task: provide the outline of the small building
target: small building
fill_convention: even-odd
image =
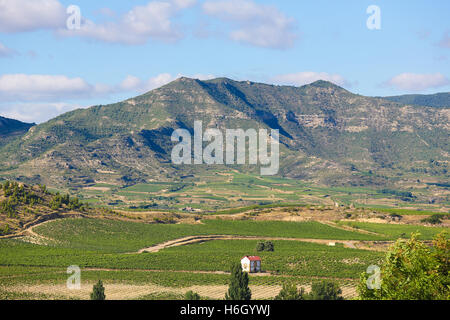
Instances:
[[[261,258],[258,256],[246,256],[241,259],[241,263],[242,269],[245,272],[252,273],[261,272]]]

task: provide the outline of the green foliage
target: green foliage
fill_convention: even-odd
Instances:
[[[441,233],[435,237],[431,248],[423,242],[418,240],[418,234],[413,234],[410,239],[406,241],[398,240],[391,248],[386,255],[385,260],[381,268],[381,283],[379,289],[369,289],[367,283],[369,275],[362,272],[358,289],[359,295],[361,299],[368,299],[379,300],[383,299],[394,300],[450,300],[450,281],[448,272],[450,260],[450,242],[447,238],[446,233]]]
[[[101,280],[100,280],[93,286],[93,290],[90,296],[91,300],[104,300],[106,299],[105,294],[105,289]]]
[[[266,241],[264,244],[264,250],[266,251],[273,252],[274,250],[274,245],[272,241]]]
[[[265,246],[264,242],[261,241],[257,243],[256,247],[256,251],[260,252],[263,251],[264,251],[265,247]]]
[[[199,294],[192,291],[187,291],[189,292],[186,292],[185,296],[185,300],[201,300],[201,298]]]
[[[56,193],[50,202],[50,205],[53,210],[57,210],[61,208],[64,206],[68,209],[71,210],[84,209],[84,204],[80,202],[80,201],[77,197],[73,198],[70,197],[69,194],[61,195],[58,193]]]
[[[251,300],[251,291],[248,286],[249,280],[248,274],[242,271],[241,263],[237,263],[232,265],[231,270],[231,276],[230,283],[228,291],[225,296],[225,300]]]
[[[379,193],[387,194],[391,194],[400,197],[410,198],[414,198],[413,194],[411,192],[405,191],[401,191],[389,189],[383,189],[379,191],[381,192]]]
[[[425,223],[434,224],[442,224],[442,215],[434,215],[430,216],[421,220],[421,222]]]
[[[256,249],[258,252],[265,251],[273,252],[274,250],[274,245],[272,241],[267,241],[263,242],[258,242],[256,246]]]
[[[41,202],[41,199],[32,191],[25,188],[24,185],[20,185],[18,182],[5,181],[1,186],[0,190],[3,190],[4,194],[7,199],[0,202],[0,213],[6,214],[8,218],[16,217],[17,207],[21,205],[30,205],[32,206],[37,203]]]
[[[311,291],[307,296],[307,300],[343,300],[342,291],[337,283],[330,281],[325,280],[317,282],[313,282],[312,286]]]
[[[277,296],[276,295],[275,300],[305,300],[305,293],[303,288],[302,288],[298,290],[295,284],[283,284],[283,286],[281,290]]]

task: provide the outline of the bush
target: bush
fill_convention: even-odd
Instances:
[[[101,280],[99,280],[98,283],[93,286],[93,291],[90,296],[91,300],[105,300],[105,292],[104,294],[105,289]]]
[[[297,290],[297,287],[293,284],[283,284],[283,286],[280,292],[275,298],[275,300],[305,300],[305,295],[303,287],[299,290]]]
[[[361,274],[358,290],[361,299],[374,300],[449,300],[450,298],[448,269],[450,265],[450,241],[447,239],[445,231],[435,237],[431,248],[425,243],[418,240],[419,234],[413,234],[408,241],[398,240],[390,249],[387,253],[383,264],[380,269],[380,284],[379,289],[376,288],[370,289],[368,285],[369,276],[366,272]]]
[[[422,223],[439,224],[443,223],[442,222],[442,217],[439,215],[435,214],[421,220]]]
[[[257,243],[256,247],[256,251],[260,252],[263,251],[268,251],[273,252],[274,250],[274,246],[273,242],[269,241],[266,241],[264,242],[261,241]]]
[[[258,242],[256,246],[256,251],[258,251],[259,252],[264,251],[265,247],[264,242]]]
[[[264,250],[267,251],[273,252],[274,250],[274,246],[273,242],[269,241],[266,241],[264,245]]]
[[[343,300],[342,294],[342,290],[340,288],[337,283],[329,281],[324,280],[322,281],[313,283],[311,291],[307,296],[307,300]]]
[[[189,292],[186,292],[185,296],[185,300],[201,300],[201,298],[199,294],[192,291],[187,291]]]

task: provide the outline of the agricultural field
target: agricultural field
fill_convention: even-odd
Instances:
[[[450,207],[450,195],[446,188],[425,185],[424,187],[402,191],[355,186],[341,187],[324,187],[311,183],[280,177],[260,176],[249,173],[240,173],[232,171],[206,173],[196,178],[188,177],[176,181],[143,183],[123,187],[115,185],[100,183],[82,189],[70,190],[92,205],[107,206],[113,209],[136,210],[172,210],[179,211],[188,208],[193,211],[204,212],[216,212],[224,209],[237,208],[248,206],[275,204],[335,205],[361,207],[370,207],[382,209],[443,212],[448,212]],[[430,193],[441,194],[442,201],[438,204],[429,203]]]
[[[384,258],[386,246],[396,239],[417,231],[426,239],[448,228],[421,225],[381,224],[342,220],[337,222],[305,221],[247,220],[239,213],[225,216],[236,216],[238,219],[225,220],[222,215],[212,216],[208,215],[194,223],[178,223],[174,224],[148,223],[114,219],[84,218],[67,218],[50,221],[34,226],[31,232],[20,237],[0,239],[0,299],[88,299],[93,284],[100,279],[104,282],[108,299],[182,299],[186,292],[192,290],[199,293],[205,299],[222,299],[227,288],[230,264],[239,261],[244,255],[259,255],[262,260],[262,273],[250,275],[250,286],[256,299],[270,299],[276,296],[284,283],[293,283],[308,290],[313,279],[327,279],[337,282],[341,287],[346,298],[350,299],[356,297],[356,285],[361,273],[365,272],[369,265],[377,265]],[[81,290],[69,290],[66,285],[68,277],[67,268],[75,265],[81,269]],[[259,241],[271,239],[276,249],[272,252],[258,252],[255,247]],[[195,239],[188,242],[176,242],[186,237]]]

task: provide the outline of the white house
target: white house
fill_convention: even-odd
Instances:
[[[246,256],[241,259],[242,270],[246,272],[253,273],[257,272],[261,272],[261,258],[257,256]]]

